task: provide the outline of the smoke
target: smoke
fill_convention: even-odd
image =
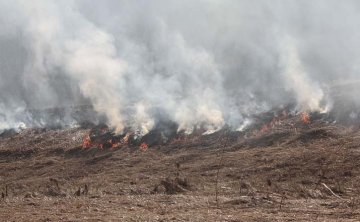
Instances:
[[[283,67],[283,72],[282,72],[285,85],[285,90],[292,91],[294,92],[295,98],[298,105],[298,109],[306,111],[324,111],[325,109],[321,107],[321,103],[324,98],[324,93],[319,84],[310,79],[308,75],[305,71],[301,63],[296,46],[292,39],[287,38],[283,40],[284,48],[284,52],[281,53],[281,64]]]
[[[359,3],[355,0],[317,0],[309,2],[291,1],[266,1],[202,0],[194,1],[156,0],[152,1],[106,0],[99,2],[80,0],[35,0],[30,2],[25,0],[4,1],[0,2],[0,78],[0,129],[22,125],[35,126],[47,125],[55,117],[43,116],[39,120],[28,110],[38,110],[57,107],[74,107],[91,104],[100,117],[92,117],[95,122],[104,116],[108,124],[118,132],[129,128],[141,135],[148,133],[158,122],[165,119],[176,122],[181,130],[189,132],[201,126],[210,134],[227,124],[236,129],[241,129],[250,122],[251,115],[288,103],[295,103],[297,111],[313,111],[326,112],[333,103],[333,109],[337,108],[331,88],[336,85],[359,79],[360,35]],[[58,120],[63,125],[71,125],[78,120],[67,114]],[[353,93],[339,96],[356,104],[360,103],[353,95],[359,92],[356,88]]]

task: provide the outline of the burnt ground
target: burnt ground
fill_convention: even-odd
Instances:
[[[82,148],[82,139],[90,129],[69,129],[65,130],[27,129],[18,134],[14,133],[3,135],[0,141],[0,191],[2,195],[0,202],[0,221],[7,221],[359,221],[360,215],[360,171],[360,129],[355,127],[347,127],[319,121],[315,121],[308,125],[298,123],[293,119],[278,121],[268,129],[240,134],[221,132],[206,136],[197,136],[180,139],[166,145],[155,145],[142,152],[138,146],[130,145],[114,149]]]

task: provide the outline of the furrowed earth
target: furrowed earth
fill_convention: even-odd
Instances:
[[[320,118],[304,123],[298,115],[267,121],[244,132],[232,132],[225,129],[209,135],[196,134],[175,138],[164,144],[151,144],[145,149],[140,149],[141,143],[127,143],[115,148],[111,147],[100,148],[96,146],[83,147],[83,140],[92,129],[87,127],[68,129],[27,129],[17,133],[9,131],[1,134],[0,143],[0,220],[5,221],[358,221],[360,217],[360,171],[360,127],[337,124]]]

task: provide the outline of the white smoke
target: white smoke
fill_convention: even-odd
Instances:
[[[320,105],[324,98],[324,93],[322,89],[319,84],[310,78],[304,69],[300,60],[297,49],[295,43],[293,39],[287,36],[282,42],[284,48],[282,54],[281,61],[281,65],[283,70],[282,74],[285,82],[286,89],[293,92],[295,95],[297,104],[300,111],[318,111],[322,112],[325,109]]]
[[[36,0],[30,1],[22,0],[0,1],[0,45],[3,49],[0,53],[0,128],[12,127],[24,121],[31,126],[31,115],[26,114],[28,109],[42,109],[52,107],[65,107],[91,104],[100,116],[105,116],[108,124],[120,133],[127,127],[141,135],[146,134],[163,118],[176,122],[181,130],[190,132],[201,126],[209,134],[227,125],[240,130],[249,123],[252,115],[280,105],[295,102],[299,111],[325,111],[331,100],[328,88],[335,81],[358,78],[358,63],[360,54],[356,49],[360,44],[357,28],[360,24],[358,2],[353,0],[339,1],[316,0],[311,2],[287,1],[235,1],[229,0],[219,1],[207,0],[193,1],[157,0],[151,1],[105,0],[97,3],[81,0]],[[45,117],[40,120],[33,119],[34,125],[45,125],[49,120]],[[70,123],[74,120],[66,117]]]

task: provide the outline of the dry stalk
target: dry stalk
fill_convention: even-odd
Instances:
[[[283,193],[281,197],[281,199],[279,207],[280,211],[282,208],[285,197],[285,193]]]
[[[336,197],[340,199],[342,199],[339,195],[335,194],[331,189],[332,188],[330,188],[324,183],[320,183],[329,191],[330,191],[331,194]]]
[[[228,144],[229,140],[229,138],[227,138],[227,130],[226,130],[219,136],[218,140],[220,143],[221,145],[221,141],[223,145],[222,145],[219,150],[218,156],[220,157],[218,167],[216,174],[215,189],[215,198],[217,207],[219,207],[219,198],[218,200],[219,192],[219,181],[220,169],[221,169],[223,165],[225,149]]]

